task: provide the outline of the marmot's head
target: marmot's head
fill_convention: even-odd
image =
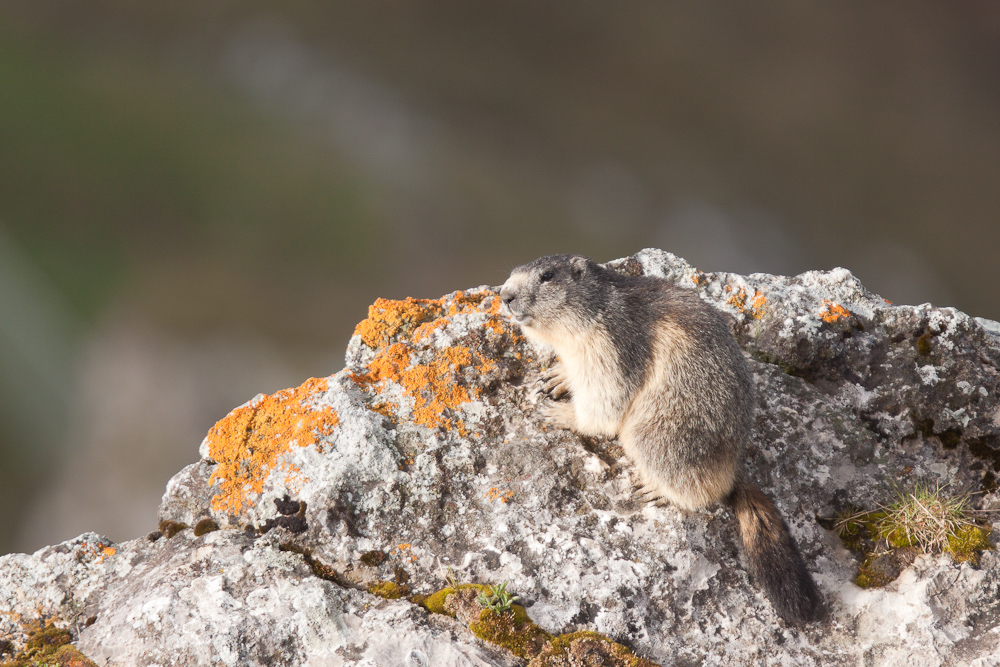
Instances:
[[[592,281],[588,280],[599,267],[587,257],[570,255],[554,255],[540,258],[530,263],[515,268],[501,289],[500,296],[507,314],[530,337],[545,339],[555,335],[571,332],[587,324],[588,317],[587,312],[591,310]]]

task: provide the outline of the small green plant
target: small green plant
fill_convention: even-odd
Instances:
[[[877,535],[893,546],[915,546],[926,552],[937,552],[949,550],[950,543],[967,528],[976,526],[969,504],[969,494],[947,497],[943,492],[944,488],[939,485],[932,487],[918,483],[910,492],[897,492],[897,500],[883,508],[885,515],[876,522]]]
[[[512,604],[520,597],[509,594],[506,589],[508,583],[506,581],[496,586],[485,586],[477,598],[477,602],[486,609],[491,610],[498,614],[510,610]]]
[[[887,505],[880,505],[872,512],[853,507],[833,518],[820,523],[838,534],[846,547],[857,554],[860,560],[856,583],[863,587],[882,586],[895,579],[904,568],[911,564],[918,553],[949,552],[956,562],[977,562],[982,551],[994,548],[988,539],[992,529],[976,521],[976,510],[970,507],[968,494],[949,497],[945,492],[946,486],[917,483],[911,490],[896,492],[896,500]]]
[[[833,523],[833,528],[846,542],[856,536],[863,526],[875,540],[883,540],[890,547],[914,547],[926,553],[948,551],[956,536],[960,536],[970,528],[978,527],[969,504],[969,494],[947,497],[942,486],[930,486],[919,483],[910,491],[897,491],[897,499],[888,505],[883,505],[873,512],[854,509],[841,514]]]

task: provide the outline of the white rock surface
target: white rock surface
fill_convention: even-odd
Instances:
[[[461,581],[511,584],[535,621],[552,634],[586,628],[605,633],[662,665],[995,665],[1000,648],[1000,566],[994,552],[985,552],[978,565],[955,563],[948,555],[920,557],[885,589],[862,590],[855,585],[856,558],[816,521],[852,504],[869,508],[892,499],[893,488],[923,479],[951,484],[954,491],[987,491],[1000,465],[1000,342],[987,323],[949,308],[893,306],[868,291],[845,269],[791,276],[701,274],[671,254],[650,250],[611,264],[623,271],[663,275],[693,290],[732,316],[733,331],[747,353],[759,388],[758,428],[746,454],[749,473],[781,509],[822,591],[828,617],[800,630],[781,623],[740,562],[733,518],[723,507],[695,514],[641,503],[633,494],[630,466],[615,443],[546,428],[535,415],[529,389],[548,358],[495,316],[496,297],[486,288],[450,295],[443,302],[417,304],[373,346],[357,335],[350,342],[346,369],[328,379],[303,402],[311,411],[334,410],[339,423],[311,444],[287,446],[264,472],[262,492],[243,492],[245,504],[232,512],[211,501],[226,490],[209,477],[217,469],[210,438],[202,445],[203,460],[184,469],[167,486],[160,517],[193,525],[211,516],[223,529],[197,537],[188,529],[174,536],[112,545],[93,534],[29,555],[0,557],[0,612],[0,632],[22,642],[17,618],[54,617],[73,630],[79,648],[100,665],[521,665],[508,653],[480,642],[461,624],[404,600],[388,601],[365,592],[372,583],[406,580],[413,593],[428,594],[445,586],[449,570]],[[321,580],[301,554],[302,550],[335,574]],[[381,551],[383,562],[364,564],[362,554]],[[1000,501],[992,491],[976,501],[993,507]],[[464,389],[470,400],[446,407]]]

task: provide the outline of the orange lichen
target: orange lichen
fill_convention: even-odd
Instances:
[[[395,343],[379,353],[368,366],[368,373],[363,375],[355,374],[351,377],[362,386],[380,385],[386,381],[391,381],[401,385],[414,400],[413,419],[415,423],[433,428],[438,427],[452,428],[454,420],[445,417],[446,410],[453,410],[463,403],[473,400],[469,390],[457,384],[457,375],[463,367],[471,364],[471,351],[466,347],[455,346],[444,348],[428,363],[410,365],[411,347],[404,343]]]
[[[285,462],[282,468],[287,472],[282,481],[289,491],[296,495],[300,493],[302,484],[311,480],[303,474],[300,467],[291,463]]]
[[[493,333],[498,335],[504,333],[505,328],[504,321],[498,317],[491,317],[484,323],[484,327],[490,329]]]
[[[102,543],[92,544],[84,542],[78,545],[79,554],[78,557],[82,560],[92,560],[99,564],[104,562],[105,559],[114,555],[117,553],[117,549],[107,544]]]
[[[395,416],[391,404],[384,402],[378,402],[370,404],[368,407],[371,411],[376,412],[392,420],[395,420]]]
[[[446,326],[448,322],[448,318],[439,318],[439,319],[421,324],[414,332],[413,339],[416,342],[422,341],[437,329]]]
[[[485,292],[472,294],[461,293],[449,300],[445,298],[436,300],[408,298],[402,300],[378,299],[369,308],[368,318],[357,325],[355,332],[368,347],[376,348],[385,346],[398,336],[408,334],[413,331],[412,338],[416,341],[426,337],[435,329],[447,323],[446,319],[442,317],[472,312],[477,309],[490,293]],[[500,309],[500,300],[494,299],[494,303],[486,312],[490,315],[495,315]],[[444,308],[447,301],[447,312]]]
[[[513,491],[509,490],[501,490],[495,487],[491,487],[485,495],[490,501],[499,500],[503,503],[509,503],[513,497]]]
[[[707,280],[704,276],[703,272],[699,271],[691,276],[692,281],[695,285],[699,285],[706,284]]]
[[[414,401],[412,419],[417,424],[433,428],[457,429],[463,436],[467,431],[462,421],[452,414],[461,404],[478,398],[479,389],[468,389],[459,383],[468,367],[483,375],[497,369],[495,361],[483,359],[474,364],[472,348],[459,345],[437,348],[425,342],[433,332],[448,325],[452,316],[479,311],[488,316],[483,328],[497,335],[510,332],[510,328],[498,314],[501,306],[500,299],[494,298],[482,305],[492,293],[481,292],[473,294],[460,293],[437,300],[408,299],[404,301],[378,300],[369,310],[369,318],[357,326],[356,332],[364,343],[379,351],[363,372],[352,373],[351,378],[363,388],[377,392],[384,390],[388,382],[399,384]],[[371,408],[389,417],[391,413],[381,401]],[[431,351],[430,359],[419,359],[418,351]]]
[[[822,320],[828,323],[833,323],[841,319],[852,316],[851,315],[850,311],[838,304],[824,299],[822,303],[826,308],[818,315]]]
[[[317,409],[306,405],[308,398],[327,389],[327,380],[312,378],[297,388],[284,390],[263,398],[255,403],[235,409],[213,427],[207,436],[210,457],[218,463],[210,482],[219,482],[220,492],[212,499],[212,508],[218,511],[239,512],[250,497],[261,493],[266,479],[276,464],[279,457],[293,445],[304,447],[316,443],[320,437],[330,434],[338,423],[338,415],[328,407]],[[290,477],[295,477],[297,470],[290,465],[285,465]]]
[[[512,333],[510,324],[507,320],[499,315],[502,304],[500,298],[494,298],[489,307],[483,311],[489,316],[484,326],[499,336],[506,331]],[[514,334],[515,339],[521,339],[520,334]]]
[[[475,366],[476,370],[481,374],[486,374],[491,372],[497,369],[497,364],[495,361],[488,359],[483,359],[480,364]]]
[[[379,298],[369,308],[369,317],[357,325],[354,333],[362,338],[363,342],[371,348],[385,346],[392,338],[413,328],[430,319],[438,316],[441,312],[441,302],[427,299],[415,299],[409,297],[402,301]]]
[[[471,312],[477,308],[488,295],[487,293],[481,293],[469,294],[459,293],[450,303],[448,311],[448,315],[453,315]]]
[[[762,319],[766,313],[767,307],[767,299],[760,290],[755,290],[752,296],[749,297],[745,289],[741,288],[730,296],[726,303],[742,313],[748,314],[755,319]],[[727,291],[731,291],[727,285]]]
[[[399,557],[408,557],[411,562],[417,562],[417,556],[412,553],[412,544],[408,543],[403,543],[396,546],[391,552],[397,552]]]
[[[473,386],[469,372],[485,375],[496,372],[499,366],[494,360],[482,357],[478,349],[459,345],[440,347],[433,345],[429,340],[434,332],[449,325],[454,315],[480,313],[487,317],[481,326],[490,337],[505,335],[513,337],[515,344],[520,337],[499,313],[502,303],[493,292],[464,293],[457,292],[437,300],[408,299],[404,301],[378,300],[369,310],[369,319],[359,324],[356,331],[364,343],[375,348],[375,357],[364,370],[352,372],[350,376],[358,385],[371,392],[382,393],[391,384],[399,385],[413,401],[412,418],[414,423],[431,428],[455,429],[463,437],[470,432],[460,417],[455,413],[462,404],[479,398],[479,389]],[[393,419],[398,408],[384,402],[376,402],[370,409]]]

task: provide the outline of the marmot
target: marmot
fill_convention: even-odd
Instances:
[[[755,407],[754,386],[748,366],[722,315],[692,292],[657,277],[627,277],[580,256],[554,255],[515,268],[499,293],[506,311],[529,339],[553,347],[560,361],[545,375],[543,412],[549,421],[585,435],[617,436],[647,490],[688,511],[720,502],[727,504],[736,515],[749,569],[783,619],[796,624],[815,619],[820,597],[785,522],[773,503],[743,475],[741,454],[751,430]]]

